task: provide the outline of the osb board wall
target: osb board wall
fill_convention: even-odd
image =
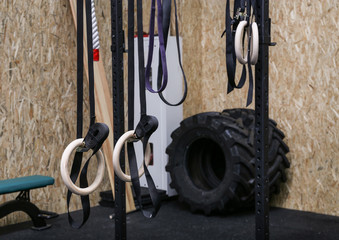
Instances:
[[[299,1],[285,0],[287,1],[270,1],[270,15],[272,19],[272,41],[277,41],[277,46],[270,48],[270,117],[276,120],[286,136],[285,140],[290,148],[289,158],[292,166],[288,172],[288,182],[282,189],[282,193],[274,199],[271,205],[334,215],[339,215],[339,153],[338,95],[338,79],[339,71],[338,65],[339,33],[338,0],[316,1],[305,0]],[[182,0],[179,4],[181,24],[181,34],[183,38],[183,59],[186,72],[189,82],[189,94],[184,106],[184,113],[186,117],[202,111],[220,111],[225,108],[244,107],[246,103],[247,85],[241,90],[234,91],[230,94],[226,95],[225,39],[220,37],[225,25],[224,21],[225,1],[212,1],[202,0],[198,1]],[[254,108],[254,104],[250,104],[249,108]]]
[[[339,57],[339,19],[338,15],[339,7],[339,2],[335,0],[317,1],[272,1],[271,14],[273,22],[272,29],[273,39],[279,44],[271,50],[272,58],[271,65],[271,87],[270,96],[271,106],[270,111],[272,117],[278,120],[279,124],[287,136],[287,142],[290,147],[291,168],[287,185],[283,190],[283,196],[276,199],[275,204],[283,207],[306,210],[335,215],[339,215],[339,125],[338,121],[339,107],[339,83],[338,79],[339,73],[338,67]]]
[[[65,189],[60,177],[59,163],[63,148],[75,138],[76,98],[76,35],[72,20],[69,4],[67,0],[53,1],[36,0],[29,3],[25,1],[3,0],[0,4],[0,74],[1,78],[0,119],[0,157],[1,179],[31,174],[44,174],[54,177],[56,181],[54,185],[40,190],[32,191],[32,198],[39,207],[61,213],[66,212]],[[334,215],[339,215],[338,200],[338,119],[338,71],[336,65],[338,61],[338,4],[336,0],[316,2],[303,0],[299,1],[285,0],[287,1],[271,1],[272,33],[272,40],[279,44],[270,50],[270,117],[276,120],[279,127],[286,133],[286,141],[290,147],[291,168],[288,174],[289,179],[281,194],[274,200],[273,205]],[[224,29],[224,17],[225,1],[213,0],[180,0],[178,5],[180,24],[180,33],[183,38],[183,61],[189,83],[189,93],[183,109],[185,117],[204,111],[219,111],[225,108],[245,107],[247,89],[237,90],[226,96],[225,39],[220,37]],[[104,60],[107,79],[111,79],[110,24],[110,1],[95,0],[101,43],[101,56]],[[97,204],[99,197],[99,191],[109,189],[108,177],[105,177],[103,186],[91,195],[92,204]],[[20,221],[16,213],[2,220],[1,224],[6,224],[14,219]],[[144,10],[144,31],[148,31],[148,14]],[[15,194],[1,196],[0,201],[4,202],[14,198]],[[79,209],[79,203],[77,198],[73,198],[72,209]],[[125,21],[127,15],[126,0],[124,0]],[[144,2],[145,9],[151,4],[149,0]]]

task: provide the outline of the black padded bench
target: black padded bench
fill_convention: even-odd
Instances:
[[[54,184],[54,178],[48,176],[34,175],[31,176],[21,177],[10,179],[4,180],[0,180],[0,195],[9,193],[20,192],[16,199],[4,203],[0,205],[0,218],[2,218],[13,212],[18,211],[22,211],[29,215],[32,220],[33,224],[32,229],[37,230],[43,230],[52,226],[46,223],[45,219],[49,219],[58,216],[58,214],[51,212],[40,210],[37,206],[30,202],[30,190],[44,187]]]

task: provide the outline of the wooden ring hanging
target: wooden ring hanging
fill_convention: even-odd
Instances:
[[[124,146],[125,142],[138,140],[135,136],[134,132],[136,131],[134,130],[130,130],[125,133],[120,137],[115,146],[113,152],[113,166],[115,174],[123,181],[126,182],[131,182],[131,176],[124,173],[121,168],[120,163],[120,154],[121,150]],[[146,148],[145,155],[145,162],[146,166],[148,166],[150,162],[151,158],[151,151],[150,144],[148,143]],[[138,169],[138,173],[139,179],[144,173],[144,169],[143,165]]]
[[[243,55],[244,50],[242,42],[243,43],[242,39],[244,34],[247,33],[247,38],[249,38],[249,34],[250,32],[248,27],[246,32],[245,33],[245,28],[248,24],[248,22],[244,20],[245,21],[241,21],[237,27],[235,37],[235,41],[234,45],[235,49],[235,53],[238,60],[241,64],[246,64],[248,63],[248,59],[247,52],[246,52],[244,57]],[[250,43],[250,62],[253,66],[257,63],[259,51],[259,38],[258,27],[255,21],[250,26],[252,31]]]
[[[105,161],[104,156],[101,150],[98,150],[95,154],[98,164],[97,174],[95,179],[91,185],[85,188],[81,188],[75,185],[70,178],[69,173],[67,166],[71,155],[74,150],[84,145],[84,138],[80,138],[73,141],[67,146],[62,155],[62,157],[60,165],[61,176],[63,181],[67,187],[72,193],[83,196],[88,195],[94,191],[100,184],[104,176],[105,165]]]

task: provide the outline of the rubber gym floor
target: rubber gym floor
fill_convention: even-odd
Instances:
[[[162,207],[156,218],[149,220],[144,218],[140,212],[135,212],[127,214],[127,239],[134,240],[158,239],[163,240],[217,240],[221,239],[242,240],[254,240],[255,217],[253,211],[237,213],[229,215],[215,215],[207,216],[192,213],[183,205],[174,198],[163,202]],[[115,223],[109,217],[115,209],[101,206],[92,207],[90,218],[84,227],[80,229],[74,229],[69,226],[67,218],[67,214],[63,214],[56,218],[46,221],[53,226],[45,231],[34,231],[30,229],[31,222],[25,222],[0,228],[0,239],[12,240],[69,239],[76,240],[97,239],[104,240],[108,239],[112,240],[115,239]],[[271,208],[270,213],[270,239],[277,240],[339,240],[339,217],[318,214],[307,212],[277,208]],[[71,215],[77,219],[81,218],[81,212],[77,211]]]

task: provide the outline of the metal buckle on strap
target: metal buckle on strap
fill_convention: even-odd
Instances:
[[[132,138],[127,139],[128,144],[129,143],[138,142],[140,140],[135,133],[130,137]]]
[[[76,152],[83,152],[83,148],[84,150],[86,148],[86,144],[84,140],[79,147],[78,145],[77,149],[76,147]]]
[[[249,16],[247,15],[249,14],[245,13],[244,9],[238,8],[236,14],[233,19],[232,24],[236,22],[239,23],[241,21],[247,20],[245,21],[247,21]]]

